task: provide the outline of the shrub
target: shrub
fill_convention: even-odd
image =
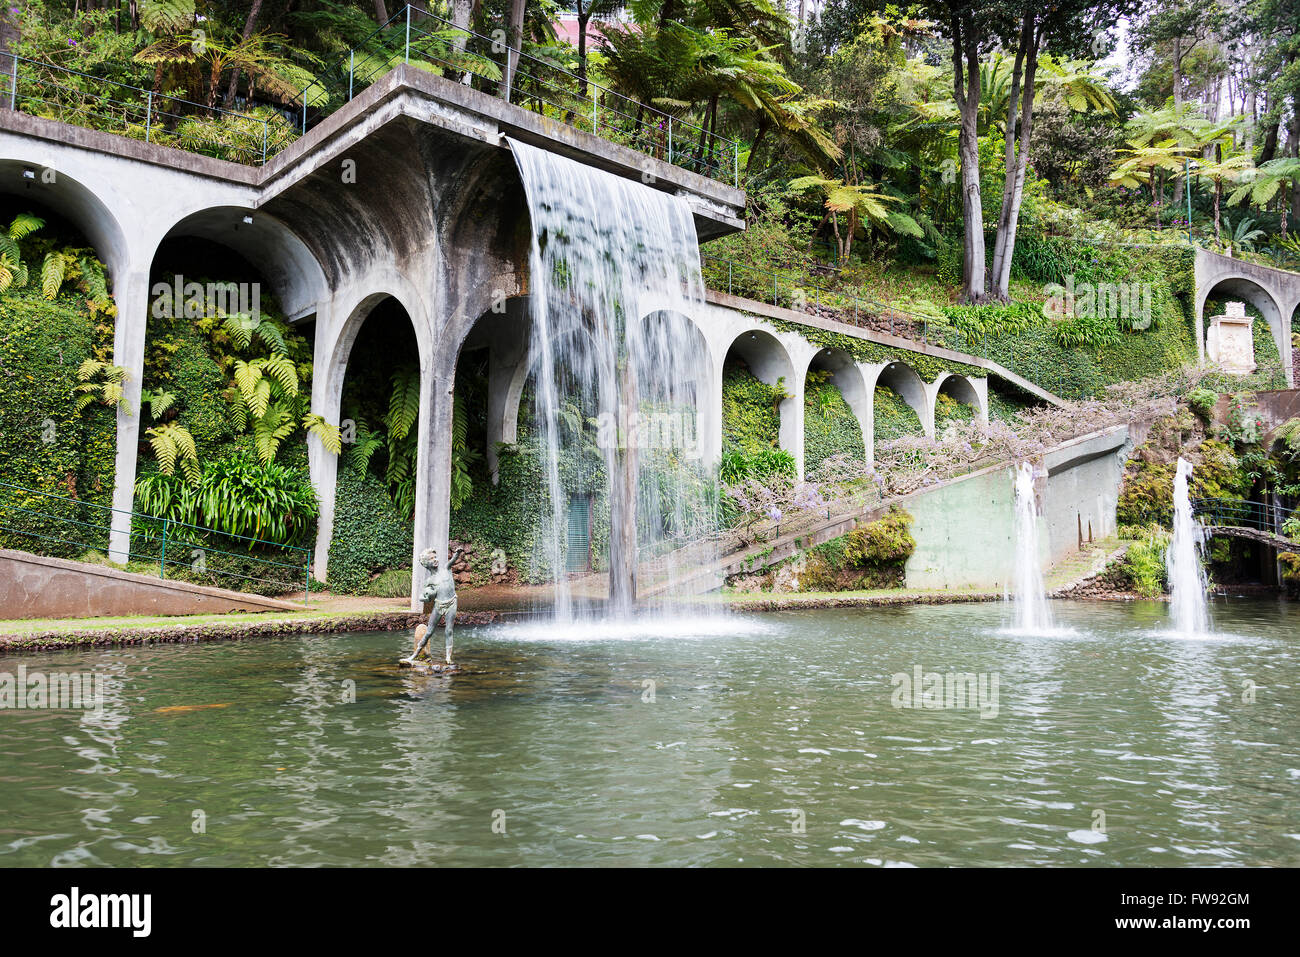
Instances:
[[[805,590],[826,591],[901,587],[904,581],[906,561],[915,550],[916,543],[909,530],[914,518],[906,511],[895,506],[890,508],[884,517],[860,526],[848,534],[829,541],[810,550],[800,580]]]
[[[1136,542],[1130,545],[1126,555],[1125,570],[1134,591],[1144,597],[1153,598],[1163,594],[1165,587],[1166,570],[1165,563],[1165,551],[1168,537],[1153,535],[1145,541]]]
[[[1219,397],[1218,393],[1210,389],[1199,387],[1190,392],[1187,397],[1188,405],[1205,423],[1209,424]]]

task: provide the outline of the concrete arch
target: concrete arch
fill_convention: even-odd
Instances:
[[[640,357],[648,368],[656,368],[662,364],[672,367],[674,375],[665,375],[661,381],[679,381],[687,384],[690,394],[660,397],[678,404],[694,406],[695,420],[690,428],[686,422],[676,423],[681,427],[676,436],[683,442],[687,456],[706,466],[715,464],[720,459],[722,428],[720,402],[711,402],[712,396],[722,394],[718,370],[722,363],[716,361],[707,331],[695,313],[676,308],[671,303],[661,303],[659,307],[641,316],[642,324],[662,322],[663,334],[649,336],[651,355]],[[646,425],[655,428],[664,423],[652,423]],[[643,384],[643,395],[648,391]]]
[[[424,475],[433,475],[430,449],[432,428],[430,406],[433,395],[433,343],[421,298],[409,284],[395,283],[382,291],[372,292],[341,303],[343,319],[335,324],[334,335],[327,343],[317,342],[316,354],[328,356],[328,361],[317,365],[313,381],[312,410],[331,422],[340,422],[342,392],[350,354],[365,321],[380,303],[392,298],[404,311],[412,323],[418,347],[421,385],[417,461],[417,471]],[[327,579],[329,546],[332,539],[336,501],[338,457],[326,451],[314,435],[308,442],[309,472],[319,500],[318,528],[314,551],[313,574],[321,582]],[[417,483],[415,527],[418,532],[432,507],[427,483]],[[412,608],[416,605],[423,573],[418,562],[418,555],[427,545],[417,532],[412,564]]]
[[[48,168],[15,160],[0,160],[0,192],[49,208],[78,229],[87,239],[108,268],[110,278],[119,275],[129,264],[130,248],[117,211],[113,210],[97,193],[70,175]]]
[[[874,367],[874,374],[870,375],[867,380],[873,399],[873,413],[872,426],[874,443],[874,391],[879,386],[886,386],[901,396],[905,403],[917,413],[925,435],[932,439],[934,434],[933,408],[928,388],[915,369],[901,361],[896,361]]]
[[[297,234],[272,214],[244,207],[219,206],[196,211],[176,222],[162,239],[161,244],[175,238],[198,238],[219,244],[239,254],[259,271],[272,287],[287,318],[292,322],[315,312],[328,294],[325,273],[316,257]]]
[[[988,419],[987,388],[987,379],[973,379],[963,374],[944,371],[926,388],[929,399],[931,420],[935,418],[937,406],[937,400],[940,393],[948,394],[961,403],[972,406],[976,409],[977,419],[987,425]]]
[[[1206,318],[1204,314],[1205,303],[1217,293],[1223,297],[1251,302],[1266,320],[1280,354],[1288,385],[1293,386],[1295,382],[1290,339],[1290,319],[1300,302],[1300,274],[1259,265],[1197,248],[1194,267],[1196,283],[1195,315],[1198,356],[1203,361],[1205,356]]]
[[[752,374],[766,384],[775,386],[779,381],[783,381],[789,397],[779,403],[780,424],[778,441],[780,448],[794,455],[800,477],[803,471],[803,399],[802,376],[796,376],[796,365],[785,345],[772,333],[755,326],[741,332],[733,337],[721,356],[721,365],[725,365],[727,357],[734,353],[745,362]],[[720,367],[716,378],[720,387],[722,379]],[[719,407],[722,399],[719,392]]]
[[[808,372],[814,370],[830,372],[830,382],[837,387],[856,418],[862,434],[864,453],[870,459],[870,446],[872,433],[871,420],[873,413],[872,398],[862,366],[845,351],[831,348],[823,348],[810,357],[803,374],[805,386]]]

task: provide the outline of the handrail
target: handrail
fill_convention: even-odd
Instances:
[[[270,151],[284,144],[272,143],[268,120],[250,114],[228,110],[93,75],[9,52],[0,56],[10,69],[0,73],[0,102],[11,110],[38,116],[52,113],[62,120],[67,113],[95,118],[110,126],[121,123],[120,135],[175,146],[167,140],[185,135],[179,129],[186,120],[232,120],[248,124],[248,130],[240,130],[236,122],[223,130],[233,136],[235,142],[193,142],[180,148],[221,158],[239,157],[239,162],[265,163]],[[62,77],[73,77],[113,86],[120,92],[88,91],[58,80]],[[77,125],[98,128],[91,123],[72,121]]]
[[[617,142],[630,139],[630,147],[664,161],[739,185],[739,144],[648,104],[637,101],[542,58],[507,45],[415,5],[406,4],[347,54],[347,94],[335,96],[319,77],[300,91],[300,129],[303,133],[332,110],[336,98],[349,102],[364,87],[388,73],[399,53],[403,63],[434,62],[441,73],[458,76],[463,84],[496,94],[508,102]],[[361,74],[357,65],[359,53],[362,60],[380,55],[382,63]],[[372,41],[394,27],[400,27],[400,34],[371,48]],[[316,89],[325,103],[314,110],[309,104],[311,90]],[[424,27],[431,20],[440,26],[437,36]],[[696,146],[682,145],[685,139],[696,139]],[[449,35],[453,39],[450,49],[443,45]]]
[[[167,579],[167,565],[193,567],[190,559],[175,559],[176,547],[200,549],[205,557],[203,574],[220,575],[263,584],[282,585],[282,580],[258,577],[207,566],[206,555],[218,555],[240,560],[251,560],[272,568],[301,569],[304,576],[304,603],[309,603],[312,550],[303,546],[273,542],[131,510],[126,510],[0,481],[0,489],[23,494],[53,500],[53,504],[0,502],[0,520],[9,510],[39,519],[66,523],[81,529],[103,532],[111,532],[111,525],[60,515],[40,508],[57,508],[60,504],[97,509],[102,512],[130,515],[133,527],[139,521],[139,529],[131,536],[147,543],[158,539],[160,546],[157,556],[146,551],[133,551],[128,543],[127,560],[136,559],[158,562],[160,578]],[[188,540],[203,535],[213,535],[246,543],[249,549],[264,546],[304,555],[302,561],[287,562],[215,548],[208,542]],[[104,547],[102,542],[42,534],[28,529],[0,523],[0,531],[84,549],[96,549]],[[188,530],[199,534],[178,538],[173,533],[174,528]],[[91,533],[77,531],[78,537],[93,538]],[[171,544],[174,556],[169,559],[166,552]],[[158,529],[150,527],[151,523],[161,525],[161,536]]]
[[[1291,518],[1297,514],[1297,510],[1286,508],[1277,502],[1264,502],[1248,500],[1217,498],[1192,498],[1191,503],[1193,514],[1211,519],[1209,525],[1251,528],[1267,532],[1276,532]]]

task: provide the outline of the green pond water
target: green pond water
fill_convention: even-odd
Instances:
[[[0,657],[0,672],[100,671],[108,677],[105,707],[99,712],[0,710],[0,865],[1300,865],[1300,610],[1295,603],[1238,600],[1215,605],[1216,638],[1189,641],[1162,634],[1168,610],[1161,604],[1054,603],[1062,633],[1036,637],[1001,632],[1007,612],[997,604],[794,612],[686,621],[663,627],[556,629],[508,625],[457,629],[464,674],[450,679],[413,677],[394,666],[410,639],[396,632]],[[931,672],[984,674],[984,707],[900,708],[898,674],[912,675]]]

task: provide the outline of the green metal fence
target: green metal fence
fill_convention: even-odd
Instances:
[[[11,547],[47,556],[77,559],[89,551],[108,553],[113,514],[130,515],[128,562],[155,565],[158,577],[269,594],[281,594],[302,588],[304,605],[310,600],[312,552],[306,547],[266,541],[133,511],[128,511],[0,481],[0,547]],[[132,571],[149,572],[148,568],[127,567]]]

